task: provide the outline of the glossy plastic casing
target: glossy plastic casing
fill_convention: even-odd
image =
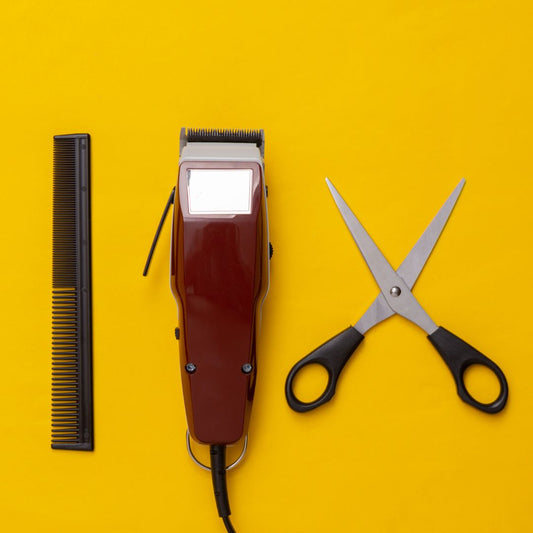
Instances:
[[[180,336],[180,359],[184,398],[189,430],[193,439],[202,444],[229,444],[237,442],[246,434],[255,387],[256,371],[256,339],[260,322],[261,307],[268,288],[268,236],[263,168],[258,162],[244,161],[187,161],[180,163],[174,214],[171,259],[171,287],[178,305]],[[189,169],[231,169],[243,168],[252,170],[251,214],[190,214],[187,188]]]

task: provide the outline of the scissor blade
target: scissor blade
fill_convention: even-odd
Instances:
[[[398,275],[354,214],[327,177],[326,179],[329,189],[345,222],[383,295],[388,304],[394,312],[403,316],[416,324],[430,334],[438,328],[418,302],[403,279]]]
[[[395,313],[386,301],[381,292],[380,292],[371,305],[354,326],[355,329],[364,335],[366,332],[377,324],[394,315]]]
[[[413,287],[428,259],[440,236],[453,210],[465,184],[465,180],[462,179],[448,198],[422,235],[406,257],[396,272],[405,282],[410,289]],[[381,292],[355,325],[356,329],[363,334],[377,324],[393,315],[394,311],[390,308]]]
[[[402,278],[410,288],[412,288],[425,265],[443,230],[452,212],[466,182],[462,178],[422,235],[396,271]]]

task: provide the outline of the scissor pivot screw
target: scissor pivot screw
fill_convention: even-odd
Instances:
[[[395,286],[390,289],[390,294],[394,297],[398,297],[401,293],[401,289],[397,286]]]

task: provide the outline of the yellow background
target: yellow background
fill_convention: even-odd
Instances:
[[[227,477],[235,527],[240,532],[532,532],[533,357],[531,352],[532,166],[531,161],[533,13],[528,1],[314,1],[90,2],[21,0],[3,3],[0,36],[2,118],[1,122],[2,360],[0,367],[0,513],[3,530],[18,532],[221,532],[208,474],[192,464],[184,447],[185,421],[179,377],[175,305],[168,286],[168,222],[147,280],[140,275],[157,222],[177,173],[179,127],[262,127],[265,131],[271,238],[275,251],[259,349],[259,374],[247,459]],[[508,377],[511,394],[507,409],[496,417],[480,413],[459,400],[450,374],[421,331],[398,316],[373,329],[346,368],[333,402],[307,416],[294,413],[285,403],[284,379],[295,361],[361,316],[378,289],[350,238],[324,184],[325,175],[331,178],[394,266],[398,265],[461,177],[468,179],[462,197],[414,292],[436,322],[447,327],[498,362]],[[93,139],[94,345],[96,448],[93,454],[50,450],[50,380],[52,135],[88,131]],[[320,385],[321,376],[311,371],[298,388],[304,396]],[[491,382],[477,384],[481,395],[490,394]]]

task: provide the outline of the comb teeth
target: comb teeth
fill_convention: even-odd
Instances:
[[[264,137],[263,130],[253,129],[206,129],[188,128],[186,131],[186,140],[189,142],[217,142],[240,143],[254,143],[256,146],[261,147],[264,141]]]
[[[77,287],[78,283],[76,234],[77,236],[76,202],[76,143],[75,139],[55,139],[54,150],[53,225],[53,287],[58,288],[62,287],[67,288]]]
[[[54,136],[53,231],[52,347],[52,448],[63,449],[92,450],[93,446],[91,291],[89,177],[89,136],[85,134]]]

